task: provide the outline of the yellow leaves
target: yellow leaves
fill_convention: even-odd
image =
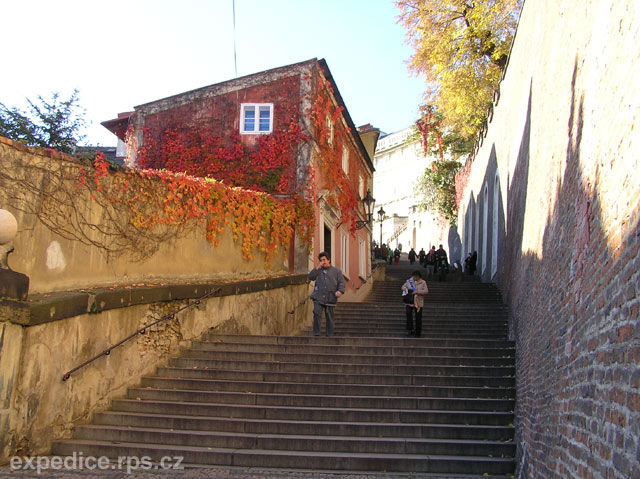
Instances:
[[[443,116],[443,126],[453,128],[465,137],[473,137],[484,121],[493,93],[499,81],[515,30],[523,0],[477,0],[472,3],[462,0],[396,0],[396,6],[400,11],[399,20],[407,30],[407,39],[416,51],[411,58],[410,68],[414,73],[424,75],[428,86],[426,103],[434,105]]]

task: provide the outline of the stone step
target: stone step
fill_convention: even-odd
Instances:
[[[444,312],[451,311],[467,314],[474,314],[474,312],[495,311],[508,312],[507,306],[500,302],[490,303],[483,302],[476,305],[462,304],[453,303],[447,304],[434,304],[431,308],[435,311],[440,311]],[[347,309],[352,310],[371,310],[380,309],[382,312],[396,309],[402,305],[399,297],[398,303],[394,305],[384,302],[379,301],[363,302],[353,302],[339,301],[336,307],[337,310]],[[400,293],[400,287],[393,293],[397,298]]]
[[[388,374],[394,372],[398,374],[422,374],[440,376],[456,375],[471,376],[513,376],[515,372],[512,358],[506,357],[433,357],[425,356],[416,364],[407,364],[411,361],[406,360],[401,364],[390,364],[385,362],[367,363],[338,363],[334,362],[318,363],[310,363],[302,361],[291,361],[287,362],[268,360],[254,360],[211,358],[194,355],[194,357],[186,357],[172,358],[168,361],[170,366],[184,368],[214,369],[227,368],[234,370],[245,368],[253,370],[266,370],[278,372],[327,372],[361,374],[378,373],[382,371]]]
[[[300,434],[320,436],[335,436],[339,435],[367,437],[401,437],[439,439],[509,441],[513,440],[513,428],[502,425],[473,425],[426,423],[409,423],[393,422],[389,423],[365,422],[310,421],[290,419],[271,419],[236,417],[209,417],[174,414],[157,414],[110,411],[94,415],[94,424],[99,425],[142,427],[181,430],[195,430],[218,431],[258,434]]]
[[[290,362],[308,364],[329,364],[337,363],[366,365],[373,364],[385,367],[396,365],[424,365],[443,364],[437,361],[438,357],[426,355],[425,356],[413,355],[409,356],[362,354],[355,359],[350,354],[330,353],[318,353],[311,351],[306,354],[302,352],[291,353],[281,352],[237,351],[214,351],[186,350],[180,355],[184,359],[193,359],[230,360],[277,363],[283,363]],[[507,365],[509,361],[513,362],[512,356],[483,358],[477,356],[467,357],[460,355],[456,356],[460,361],[465,360],[470,364],[482,365],[489,364],[485,359],[496,359],[495,363]]]
[[[507,333],[500,331],[496,332],[492,331],[472,330],[465,330],[464,332],[454,329],[446,329],[442,328],[438,329],[422,327],[422,337],[427,339],[446,338],[454,336],[461,339],[486,338],[507,338]],[[336,323],[334,326],[334,334],[338,336],[343,335],[349,335],[356,336],[360,333],[364,336],[369,336],[373,335],[381,337],[403,334],[406,325],[397,325],[392,328],[381,328],[362,326],[352,326]],[[308,329],[310,335],[311,329]]]
[[[105,456],[115,458],[122,456],[147,456],[156,461],[164,457],[182,456],[186,464],[214,464],[227,466],[281,468],[288,469],[383,471],[448,473],[489,474],[508,474],[514,471],[514,463],[512,458],[438,455],[365,453],[353,453],[302,451],[290,451],[247,449],[228,449],[212,447],[183,446],[179,448],[169,445],[129,443],[115,444],[109,441],[96,441],[68,440],[55,443],[51,453],[58,455],[70,455],[75,451],[82,450],[84,455]]]
[[[185,415],[210,418],[259,419],[276,421],[333,422],[367,423],[374,422],[379,424],[410,423],[437,424],[463,426],[499,426],[512,428],[513,411],[497,411],[441,410],[437,409],[423,410],[404,408],[372,408],[360,407],[356,408],[306,407],[250,404],[204,403],[185,401],[141,399],[119,399],[113,401],[112,408],[113,412],[173,415]]]
[[[156,377],[163,378],[167,377],[174,378],[232,380],[263,382],[286,382],[328,384],[375,384],[398,385],[462,386],[500,388],[511,388],[515,386],[515,378],[511,377],[479,376],[438,376],[416,375],[382,374],[350,374],[298,372],[253,371],[246,369],[237,370],[227,369],[203,369],[162,367],[157,370]]]
[[[515,398],[515,389],[508,387],[498,387],[494,388],[487,386],[478,387],[451,385],[406,385],[339,383],[279,382],[262,382],[220,379],[161,377],[142,377],[141,386],[146,388],[165,389],[194,390],[200,392],[231,392],[302,395],[328,395],[371,396],[380,397],[393,396],[418,397],[471,398]]]
[[[422,331],[425,337],[439,337],[465,339],[484,338],[489,339],[502,338],[506,339],[507,329],[498,327],[492,328],[484,326],[463,327],[440,325],[435,326],[428,323],[422,322]],[[367,331],[384,333],[385,332],[393,333],[404,330],[406,323],[406,318],[396,320],[394,324],[386,325],[372,324],[343,321],[336,319],[334,323],[334,330],[348,332]],[[309,327],[308,331],[312,331]]]
[[[450,341],[444,342],[433,341],[420,343],[413,346],[407,344],[388,347],[372,345],[342,345],[338,346],[326,344],[304,344],[288,343],[283,345],[273,344],[253,344],[241,342],[233,342],[193,341],[190,350],[223,351],[241,351],[295,353],[312,351],[316,353],[335,353],[339,350],[340,354],[394,356],[437,356],[482,357],[515,357],[515,348],[486,348],[465,346],[463,342],[458,346],[452,346]]]
[[[435,317],[425,310],[423,310],[422,319],[423,324],[435,327],[468,328],[472,328],[476,329],[485,328],[498,329],[508,331],[508,322],[502,319],[493,317],[471,319],[460,317],[453,317],[447,318]],[[343,314],[334,314],[335,323],[347,324],[355,324],[383,326],[392,326],[401,323],[406,317],[406,313],[404,309],[402,311],[392,315],[378,317]]]
[[[496,411],[512,411],[514,406],[514,400],[510,398],[468,397],[456,397],[440,396],[428,397],[400,396],[350,395],[273,393],[229,391],[213,391],[184,389],[132,388],[127,391],[127,398],[145,400],[186,401],[208,403],[279,405],[283,407],[316,407],[353,408],[357,407],[382,409],[387,408],[431,409],[444,410]]]
[[[359,331],[346,331],[342,332],[336,329],[336,335],[349,338],[366,337],[372,338],[395,337],[403,337],[407,336],[406,331],[400,328],[393,331],[384,332],[378,331],[363,332]],[[420,338],[423,339],[434,339],[450,337],[450,333],[436,333],[422,334]],[[473,334],[466,334],[459,337],[464,338],[473,338],[477,336]],[[506,334],[499,336],[505,339],[507,338]],[[309,329],[309,335],[311,335],[311,329]]]
[[[501,348],[515,348],[515,342],[502,339],[487,339],[479,340],[469,339],[461,340],[453,338],[445,338],[435,341],[425,339],[419,340],[404,338],[348,338],[330,337],[332,338],[303,336],[265,336],[208,334],[203,336],[203,340],[214,342],[243,342],[249,344],[296,344],[341,346],[342,345],[355,346],[367,345],[380,346],[388,348],[395,346],[417,346],[422,344],[435,345],[443,347]]]
[[[317,435],[252,433],[219,431],[185,430],[97,425],[76,427],[75,440],[106,441],[181,446],[211,447],[231,449],[330,452],[420,455],[446,454],[460,456],[486,456],[492,454],[498,457],[511,456],[515,453],[515,444],[511,441],[477,441],[473,440],[383,437],[366,437],[337,435],[327,436]]]

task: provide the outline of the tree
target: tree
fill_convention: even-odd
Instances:
[[[395,0],[400,11],[399,20],[407,29],[407,39],[416,51],[411,58],[410,68],[414,73],[425,75],[428,87],[425,95],[427,104],[432,105],[442,118],[442,127],[464,140],[473,139],[485,121],[488,109],[506,64],[519,13],[523,0]]]
[[[439,159],[432,162],[430,167],[426,169],[416,186],[416,195],[423,199],[419,206],[423,210],[429,210],[437,212],[441,215],[452,225],[456,224],[457,220],[457,211],[455,197],[455,180],[456,174],[462,165],[456,160]]]
[[[422,144],[424,154],[426,157],[433,156],[438,156],[442,161],[446,155],[449,158],[456,160],[471,151],[474,145],[474,139],[465,138],[458,132],[451,128],[443,128],[443,115],[437,111],[436,107],[432,105],[424,105],[420,107],[421,117],[415,122],[416,134],[416,138],[420,140]]]
[[[62,101],[58,92],[52,93],[51,100],[48,101],[39,96],[36,102],[27,99],[30,112],[26,113],[15,107],[9,108],[0,102],[0,135],[23,143],[27,145],[53,148],[69,154],[73,153],[76,146],[84,137],[80,132],[87,125],[84,116],[86,112],[79,107],[78,89],[75,89],[69,99]]]

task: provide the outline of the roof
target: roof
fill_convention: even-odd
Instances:
[[[116,119],[108,120],[101,122],[101,126],[102,125],[117,136],[121,141],[126,141],[126,134],[128,127],[129,123],[129,119],[134,112],[127,112],[125,113],[120,113]]]

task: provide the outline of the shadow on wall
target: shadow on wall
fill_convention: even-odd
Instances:
[[[624,231],[618,236],[610,239],[602,225],[609,215],[601,207],[598,181],[586,177],[580,163],[580,150],[584,120],[584,94],[578,96],[575,86],[578,60],[575,59],[564,176],[558,186],[555,206],[545,225],[542,251],[522,253],[524,216],[529,178],[529,154],[531,95],[517,163],[509,190],[508,235],[501,262],[505,267],[501,286],[510,307],[511,333],[517,343],[517,374],[516,437],[518,445],[518,477],[582,477],[584,470],[615,471],[606,477],[640,477],[637,455],[640,451],[639,393],[640,333],[638,307],[640,276],[640,214],[637,208],[631,212]],[[622,438],[625,448],[616,444]]]
[[[516,215],[525,210],[527,181],[528,177],[532,85],[531,84],[525,124],[513,180],[509,186],[507,220],[504,216],[504,201],[500,185],[501,172],[499,172],[495,144],[491,148],[489,158],[482,183],[482,188],[477,197],[471,191],[464,218],[465,241],[463,246],[456,230],[457,241],[460,251],[459,255],[463,261],[470,252],[477,251],[477,273],[484,282],[501,282],[502,278],[510,277],[513,255],[507,250],[506,257],[502,251],[507,243],[506,228],[508,224],[510,234],[515,230],[519,245],[517,250],[519,253],[522,240],[523,223]],[[505,184],[509,185],[510,178],[507,176]],[[523,178],[522,182],[516,182],[515,178]]]
[[[462,252],[462,244],[457,227],[458,226],[450,226],[448,233],[448,242],[449,260],[452,265],[456,261],[460,261],[461,265],[463,263]]]

